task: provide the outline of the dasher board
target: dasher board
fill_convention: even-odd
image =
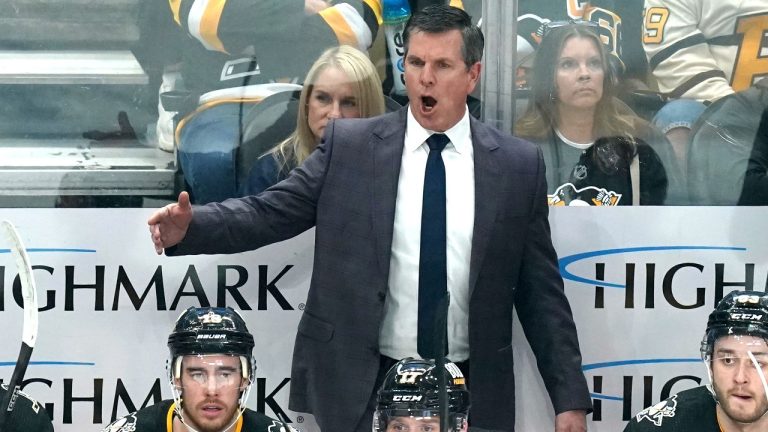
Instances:
[[[1,139],[0,144],[0,195],[148,195],[169,196],[174,193],[176,170],[175,154],[134,141],[91,141],[83,139],[39,140],[25,140]]]
[[[0,84],[23,84],[27,85],[42,84],[107,84],[130,85],[148,85],[148,77],[134,55],[129,50],[115,51],[42,51],[0,50]]]

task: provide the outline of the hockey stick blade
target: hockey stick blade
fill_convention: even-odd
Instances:
[[[17,396],[37,338],[38,326],[38,311],[36,289],[29,258],[22,242],[13,224],[8,221],[1,221],[0,225],[4,234],[10,245],[10,250],[15,262],[18,272],[22,290],[24,314],[21,349],[11,379],[8,384],[8,390],[0,402],[0,431],[2,431],[9,414],[13,410]]]

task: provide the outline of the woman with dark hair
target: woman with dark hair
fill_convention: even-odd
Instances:
[[[668,203],[668,185],[680,183],[671,147],[662,134],[636,115],[616,97],[616,80],[598,35],[590,25],[575,22],[570,24],[547,29],[534,61],[531,99],[525,113],[516,124],[515,134],[540,144],[547,165],[548,198],[550,205],[560,206],[567,205],[659,205]],[[679,190],[672,194],[677,199]]]

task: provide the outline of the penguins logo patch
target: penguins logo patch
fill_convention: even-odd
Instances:
[[[676,395],[668,399],[645,409],[637,414],[636,417],[638,423],[644,420],[646,420],[654,424],[655,426],[660,427],[665,417],[674,417],[676,412],[677,400],[676,402],[677,395]]]
[[[293,427],[286,425],[275,420],[272,420],[272,422],[268,427],[267,431],[270,432],[298,432]]]
[[[137,418],[134,413],[122,418],[117,420],[109,426],[105,428],[103,432],[135,432],[136,428]]]
[[[565,183],[556,189],[554,193],[548,196],[548,204],[552,206],[617,206],[622,198],[622,194],[602,188],[598,188],[593,186],[589,186],[579,189],[572,183]]]

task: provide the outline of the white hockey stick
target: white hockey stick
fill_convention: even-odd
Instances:
[[[6,421],[14,407],[16,399],[37,338],[38,328],[38,311],[36,289],[29,259],[23,244],[13,224],[8,221],[1,221],[0,225],[4,234],[10,245],[10,249],[15,261],[21,283],[24,311],[24,316],[21,349],[11,379],[8,383],[8,390],[0,402],[0,431],[2,431]]]

